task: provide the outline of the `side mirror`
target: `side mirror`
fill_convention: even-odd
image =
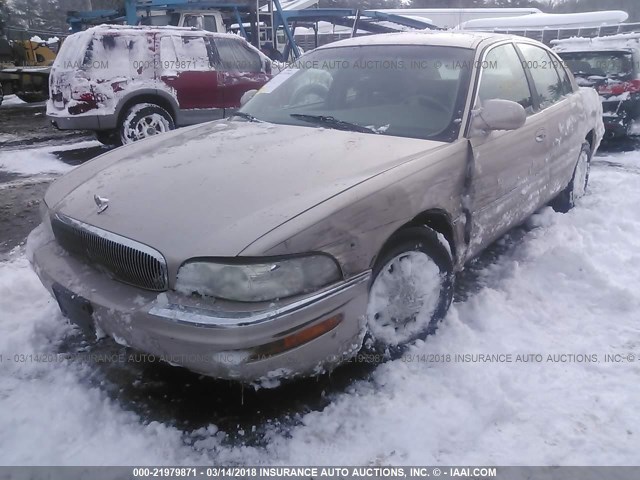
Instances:
[[[255,94],[258,92],[255,88],[244,93],[241,97],[240,102],[240,106],[244,106],[248,101],[252,99]]]
[[[492,99],[484,101],[481,107],[472,111],[471,136],[477,136],[486,135],[488,132],[498,130],[515,130],[520,128],[526,123],[526,113],[524,108],[519,104],[510,100],[496,99]]]

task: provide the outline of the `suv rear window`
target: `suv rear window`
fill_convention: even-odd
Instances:
[[[621,51],[586,51],[584,52],[558,52],[560,56],[574,75],[583,77],[596,76],[615,78],[625,80],[630,80],[633,76],[633,58],[631,52]]]

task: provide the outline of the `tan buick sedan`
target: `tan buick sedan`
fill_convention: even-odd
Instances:
[[[307,54],[259,90],[232,119],[182,129],[115,150],[85,164],[56,181],[45,194],[44,223],[30,235],[28,247],[35,270],[71,321],[87,330],[98,328],[120,343],[210,376],[267,384],[275,379],[322,373],[355,355],[363,346],[389,352],[433,331],[450,306],[455,273],[490,243],[546,203],[568,210],[586,190],[590,161],[603,135],[601,106],[595,91],[579,88],[558,57],[545,46],[524,38],[478,33],[400,33],[356,38],[331,44]]]

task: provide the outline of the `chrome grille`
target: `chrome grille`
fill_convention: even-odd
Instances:
[[[51,226],[56,239],[60,246],[73,255],[80,257],[92,265],[105,272],[118,281],[148,290],[163,291],[168,289],[166,260],[159,252],[147,246],[124,237],[84,223],[60,214],[54,214],[51,218]]]

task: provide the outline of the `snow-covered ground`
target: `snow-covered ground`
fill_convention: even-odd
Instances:
[[[74,168],[74,167],[60,160],[54,153],[69,150],[75,150],[83,148],[90,148],[102,145],[96,141],[86,141],[67,145],[59,145],[27,149],[7,149],[0,151],[0,171],[10,172],[22,175],[33,175],[41,173],[64,173]],[[0,141],[2,137],[0,133]]]
[[[635,409],[640,388],[640,156],[639,152],[598,157],[592,172],[590,193],[568,215],[557,214],[546,207],[529,221],[531,228],[520,241],[481,272],[481,289],[453,307],[437,334],[414,346],[404,358],[378,366],[370,380],[359,380],[336,396],[325,410],[304,414],[285,431],[265,426],[267,446],[251,446],[231,441],[214,425],[189,433],[170,425],[150,422],[110,399],[103,390],[86,382],[90,366],[67,362],[47,363],[14,361],[14,354],[42,354],[55,351],[70,329],[31,269],[22,250],[16,249],[0,267],[0,431],[11,434],[0,435],[0,464],[261,464],[459,464],[538,465],[634,465],[640,448],[640,417]],[[512,361],[463,363],[454,361],[456,354],[510,354]],[[542,354],[542,361],[517,362],[517,355]],[[624,362],[605,362],[605,354],[620,354]],[[439,354],[445,361],[420,357],[424,354]],[[553,363],[547,355],[564,355]]]

